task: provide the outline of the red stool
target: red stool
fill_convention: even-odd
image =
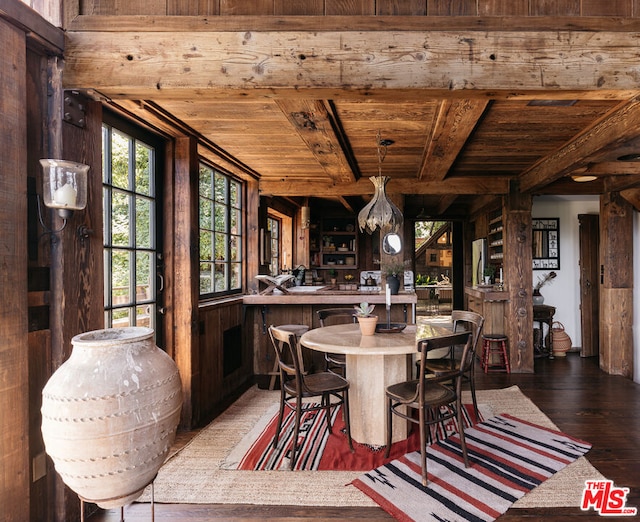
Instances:
[[[494,334],[482,334],[483,341],[482,362],[482,366],[484,373],[495,372],[505,372],[510,373],[510,364],[506,344],[507,340],[507,336]]]

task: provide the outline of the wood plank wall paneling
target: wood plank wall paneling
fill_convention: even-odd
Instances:
[[[530,16],[580,16],[581,0],[531,0],[530,11]]]
[[[274,15],[296,15],[319,16],[324,15],[324,0],[305,0],[301,1],[281,0],[274,0]]]
[[[414,16],[423,16],[427,14],[427,0],[376,0],[376,15]],[[447,4],[451,3],[451,0],[444,0]]]
[[[26,111],[27,125],[27,145],[28,149],[27,170],[29,177],[29,186],[28,233],[30,242],[28,276],[29,326],[28,342],[29,348],[28,370],[29,374],[29,454],[31,461],[35,459],[44,460],[44,444],[41,433],[41,416],[40,411],[42,390],[51,374],[51,334],[49,329],[50,319],[50,263],[49,236],[42,237],[43,230],[37,219],[37,204],[36,193],[41,192],[42,182],[42,171],[39,161],[48,147],[48,136],[41,131],[43,124],[48,118],[47,113],[48,59],[30,48],[27,52],[27,72],[26,99],[30,100]],[[49,485],[53,480],[53,467],[45,465],[45,475],[41,477],[32,476],[29,493],[31,520],[48,520],[47,515],[50,503]]]
[[[582,7],[581,14],[583,16],[611,16],[630,17],[632,14],[632,10],[633,0],[610,0],[606,1],[598,0],[581,0]]]
[[[325,15],[372,15],[376,14],[376,0],[325,0]]]
[[[529,14],[529,0],[485,0],[478,3],[478,11],[477,16],[525,16]]]
[[[428,10],[427,14],[430,16],[476,16],[478,11],[477,6],[477,2],[474,0],[430,0],[428,3]]]
[[[197,15],[204,16],[212,16],[220,14],[220,0],[167,0],[167,4],[166,9],[167,15],[172,15],[193,16]]]
[[[210,422],[219,411],[221,404],[249,382],[252,378],[253,372],[253,360],[251,346],[243,339],[242,344],[231,348],[241,352],[241,367],[225,377],[223,370],[223,342],[224,332],[236,326],[241,326],[243,330],[242,335],[244,339],[250,330],[242,321],[242,301],[238,299],[229,303],[201,308],[199,315],[200,328],[199,343],[200,360],[199,389],[202,399],[198,404],[200,409],[194,412],[194,425],[201,426]]]
[[[640,0],[362,0],[308,0],[292,2],[288,0],[88,0],[70,8],[83,15],[153,15],[157,16],[174,15],[190,16],[241,15],[285,16],[300,15],[306,16],[343,15],[365,16],[370,15],[427,16],[603,16],[640,17]],[[68,23],[74,17],[65,11],[64,19]],[[30,2],[38,7],[38,0]]]
[[[220,15],[264,15],[266,16],[273,15],[274,11],[274,0],[253,0],[252,2],[248,2],[245,0],[219,0],[220,4]]]
[[[28,333],[29,356],[29,415],[30,419],[29,446],[30,459],[41,459],[44,454],[44,445],[40,429],[42,420],[40,410],[42,389],[50,376],[51,344],[50,334],[49,330],[42,330]],[[47,473],[39,478],[32,475],[32,480],[29,497],[30,501],[31,520],[47,520],[49,505]],[[53,466],[46,470],[50,477],[53,473]]]
[[[0,228],[0,298],[5,305],[0,308],[0,329],[2,336],[0,347],[0,445],[0,468],[2,472],[2,487],[0,491],[0,503],[3,521],[11,522],[28,521],[30,516],[28,499],[30,477],[29,446],[25,440],[29,430],[28,346],[27,329],[28,306],[27,291],[27,224],[26,220],[27,158],[27,128],[24,110],[26,105],[26,45],[25,34],[0,18],[0,45],[4,51],[0,60],[0,75],[3,84],[2,115],[0,121]]]

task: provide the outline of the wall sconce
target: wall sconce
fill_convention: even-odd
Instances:
[[[61,231],[66,225],[67,220],[72,216],[74,210],[81,210],[86,207],[87,199],[87,174],[90,166],[79,163],[69,161],[53,159],[40,159],[43,170],[43,199],[45,206],[55,209],[64,222],[61,228],[57,230],[50,230],[44,225],[40,211],[38,206],[40,223],[48,232],[53,233]]]
[[[301,208],[301,228],[304,229],[309,229],[310,227],[311,215],[311,210],[309,206],[304,206],[302,207]]]

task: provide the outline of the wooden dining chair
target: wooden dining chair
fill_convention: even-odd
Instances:
[[[439,377],[450,377],[452,386],[460,366],[460,354],[456,352],[456,347],[449,347],[445,355],[435,358],[428,358],[425,364],[425,369],[427,376],[432,375]],[[484,322],[484,317],[476,312],[461,310],[454,310],[451,315],[453,327],[452,332],[469,331],[472,333],[472,340],[474,353],[477,353],[479,340],[480,340]],[[464,378],[469,384],[476,421],[479,417],[475,385],[475,363],[476,357],[474,357],[468,371],[464,374]]]
[[[344,416],[349,448],[353,452],[349,418],[349,383],[345,378],[330,372],[304,373],[295,334],[270,325],[269,330],[270,338],[274,347],[280,374],[281,386],[280,406],[276,430],[272,443],[274,448],[277,447],[283,420],[285,408],[289,408],[295,412],[295,418],[293,444],[291,452],[290,466],[293,471],[297,455],[297,446],[302,412],[325,410],[328,432],[332,433],[331,420],[331,409],[343,405]],[[302,402],[305,398],[321,397],[321,404],[306,402]]]
[[[466,467],[469,466],[464,430],[461,396],[463,374],[468,371],[473,361],[474,351],[471,332],[461,332],[445,336],[419,340],[417,346],[420,356],[420,371],[417,379],[394,384],[386,388],[387,408],[387,434],[385,458],[388,458],[391,448],[393,415],[419,425],[422,477],[423,486],[427,486],[427,440],[435,441],[435,432],[431,429],[437,429],[437,424],[452,418],[457,418],[463,458]],[[451,388],[442,382],[451,380],[451,376],[427,378],[425,367],[428,351],[457,345],[464,345],[460,367],[455,377],[455,387]],[[418,419],[413,414],[416,409],[418,413]],[[449,407],[443,411],[442,406]]]
[[[355,308],[328,308],[317,311],[319,322],[321,327],[327,326],[333,324],[345,324],[351,322],[356,323]],[[337,354],[324,352],[325,364],[325,370],[335,373],[344,377],[346,365],[346,356],[343,354]]]

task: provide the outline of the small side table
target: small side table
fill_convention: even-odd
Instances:
[[[534,357],[546,357],[553,358],[553,342],[552,329],[553,319],[556,309],[555,307],[547,305],[533,305],[533,312],[534,334]],[[544,329],[543,324],[548,324],[548,333],[546,343],[544,337]]]

